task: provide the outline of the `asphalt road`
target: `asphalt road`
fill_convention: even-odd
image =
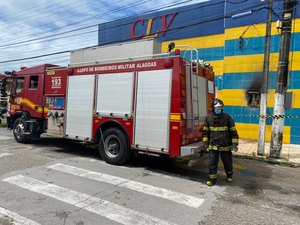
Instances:
[[[96,149],[85,147],[71,141],[45,137],[30,144],[19,144],[14,141],[11,131],[0,127],[0,224],[6,225],[17,224],[72,224],[81,225],[88,224],[95,225],[102,224],[106,225],[117,224],[212,224],[300,224],[300,168],[284,167],[257,161],[238,158],[234,158],[234,182],[229,184],[225,181],[225,177],[221,163],[219,167],[219,178],[217,186],[209,187],[205,185],[207,174],[207,158],[199,159],[190,167],[186,163],[167,159],[160,159],[152,157],[140,157],[135,161],[123,166],[111,166],[102,161]]]

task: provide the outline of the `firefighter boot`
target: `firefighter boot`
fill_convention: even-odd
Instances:
[[[216,179],[210,179],[205,183],[209,186],[212,186],[216,184]]]
[[[232,182],[233,180],[232,174],[227,174],[227,182]]]

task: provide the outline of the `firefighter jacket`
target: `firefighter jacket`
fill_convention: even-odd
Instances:
[[[203,142],[208,148],[208,150],[229,151],[232,149],[232,145],[238,145],[239,138],[235,124],[231,116],[226,113],[221,113],[220,115],[216,115],[211,111],[207,117],[205,118],[203,132]]]

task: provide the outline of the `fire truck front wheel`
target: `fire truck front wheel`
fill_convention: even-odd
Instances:
[[[26,143],[31,139],[26,135],[25,134],[25,123],[24,119],[23,119],[20,117],[16,119],[13,126],[13,132],[15,140],[19,143]]]
[[[101,136],[99,143],[99,148],[100,154],[102,158],[106,162],[110,164],[119,165],[123,164],[128,160],[130,156],[130,152],[129,152],[127,139],[123,131],[117,128],[109,128],[103,132],[103,139]]]

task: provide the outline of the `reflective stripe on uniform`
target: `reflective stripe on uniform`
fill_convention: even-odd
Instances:
[[[203,127],[203,130],[208,131],[209,131],[209,127],[205,127],[207,126]]]
[[[216,179],[217,178],[217,174],[209,174],[209,178],[212,179]]]
[[[228,130],[228,126],[225,126],[221,127],[211,127],[209,128],[211,132],[212,131],[224,131]]]
[[[231,150],[231,146],[221,147],[222,146],[209,145],[208,149],[211,150],[226,151],[230,151]]]
[[[233,138],[232,141],[232,143],[238,144],[239,140],[240,139]]]
[[[236,127],[230,127],[230,131],[236,131],[237,130]]]
[[[203,139],[203,142],[208,142],[208,137],[203,137],[202,141]]]

